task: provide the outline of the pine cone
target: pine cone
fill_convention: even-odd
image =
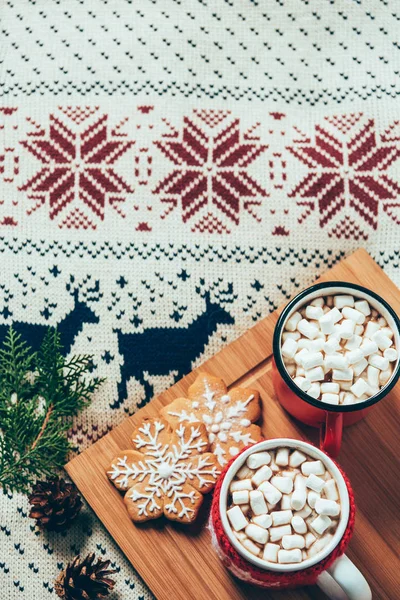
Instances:
[[[35,519],[38,526],[51,531],[55,531],[59,532],[67,529],[77,516],[80,511],[82,506],[82,502],[75,485],[67,482],[61,478],[56,477],[52,478],[48,478],[47,481],[37,481],[29,497],[29,501],[32,506],[30,512],[29,517]]]
[[[117,571],[113,570],[107,570],[110,564],[110,560],[103,561],[99,558],[96,564],[92,564],[95,558],[95,554],[91,553],[82,560],[78,554],[68,565],[65,570],[61,572],[55,582],[55,590],[58,596],[65,600],[99,600],[105,598],[114,587],[115,581],[107,577]]]

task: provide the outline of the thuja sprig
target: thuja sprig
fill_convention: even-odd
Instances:
[[[11,327],[0,351],[0,486],[5,491],[9,490],[27,493],[36,479],[40,477],[53,474],[56,469],[62,467],[71,448],[66,433],[71,425],[71,418],[90,402],[91,396],[103,381],[99,378],[89,378],[88,373],[92,357],[88,355],[79,355],[67,359],[62,355],[59,335],[55,329],[48,328],[39,352],[33,352],[18,333]]]

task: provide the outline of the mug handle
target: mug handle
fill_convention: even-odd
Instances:
[[[366,580],[362,574],[346,555],[342,555],[325,571],[318,577],[317,583],[318,587],[323,590],[330,600],[372,600],[372,592]]]
[[[343,422],[343,413],[337,412],[325,411],[325,423],[321,425],[320,432],[320,448],[330,456],[335,459],[338,456],[342,440]]]

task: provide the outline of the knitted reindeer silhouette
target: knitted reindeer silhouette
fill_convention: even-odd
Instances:
[[[71,276],[71,281],[67,284],[66,288],[74,298],[75,301],[73,309],[57,324],[57,329],[60,335],[60,340],[64,353],[68,354],[73,344],[76,337],[83,328],[83,323],[98,323],[99,319],[95,313],[83,302],[79,300],[78,289],[73,287],[74,280]],[[29,346],[34,350],[38,350],[41,344],[48,326],[47,324],[40,323],[32,323],[21,321],[13,321],[12,325],[16,332],[20,333]],[[87,289],[86,298],[90,299],[94,299],[99,296],[99,281],[96,281],[93,287]],[[2,344],[10,325],[0,324],[0,344]]]
[[[118,334],[119,353],[123,356],[124,361],[121,370],[121,379],[118,385],[118,398],[109,406],[116,410],[127,399],[127,383],[132,376],[145,388],[145,399],[140,403],[139,408],[153,397],[153,387],[144,375],[168,375],[173,371],[177,371],[175,382],[190,371],[192,363],[203,351],[210,337],[216,331],[218,324],[234,324],[234,319],[230,313],[210,299],[210,295],[207,291],[204,295],[205,301],[205,311],[193,320],[187,327],[161,328],[151,328],[139,333],[126,333],[118,329],[113,330]],[[232,295],[232,299],[225,297],[224,301],[233,302],[233,297],[230,286],[228,294]]]

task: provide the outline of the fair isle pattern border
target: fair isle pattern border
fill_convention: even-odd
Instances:
[[[18,230],[21,226],[57,231],[107,231],[110,226],[118,227],[120,231],[159,234],[169,230],[172,224],[177,235],[207,234],[236,235],[270,228],[270,233],[278,238],[300,235],[304,225],[309,225],[332,238],[366,240],[380,228],[394,231],[400,222],[400,182],[398,164],[400,153],[400,125],[395,116],[386,115],[384,121],[358,112],[321,116],[305,128],[298,115],[253,109],[250,117],[235,109],[188,108],[179,116],[165,114],[163,106],[139,105],[118,113],[105,111],[95,106],[62,106],[38,118],[25,109],[14,107],[0,108],[0,225]]]

